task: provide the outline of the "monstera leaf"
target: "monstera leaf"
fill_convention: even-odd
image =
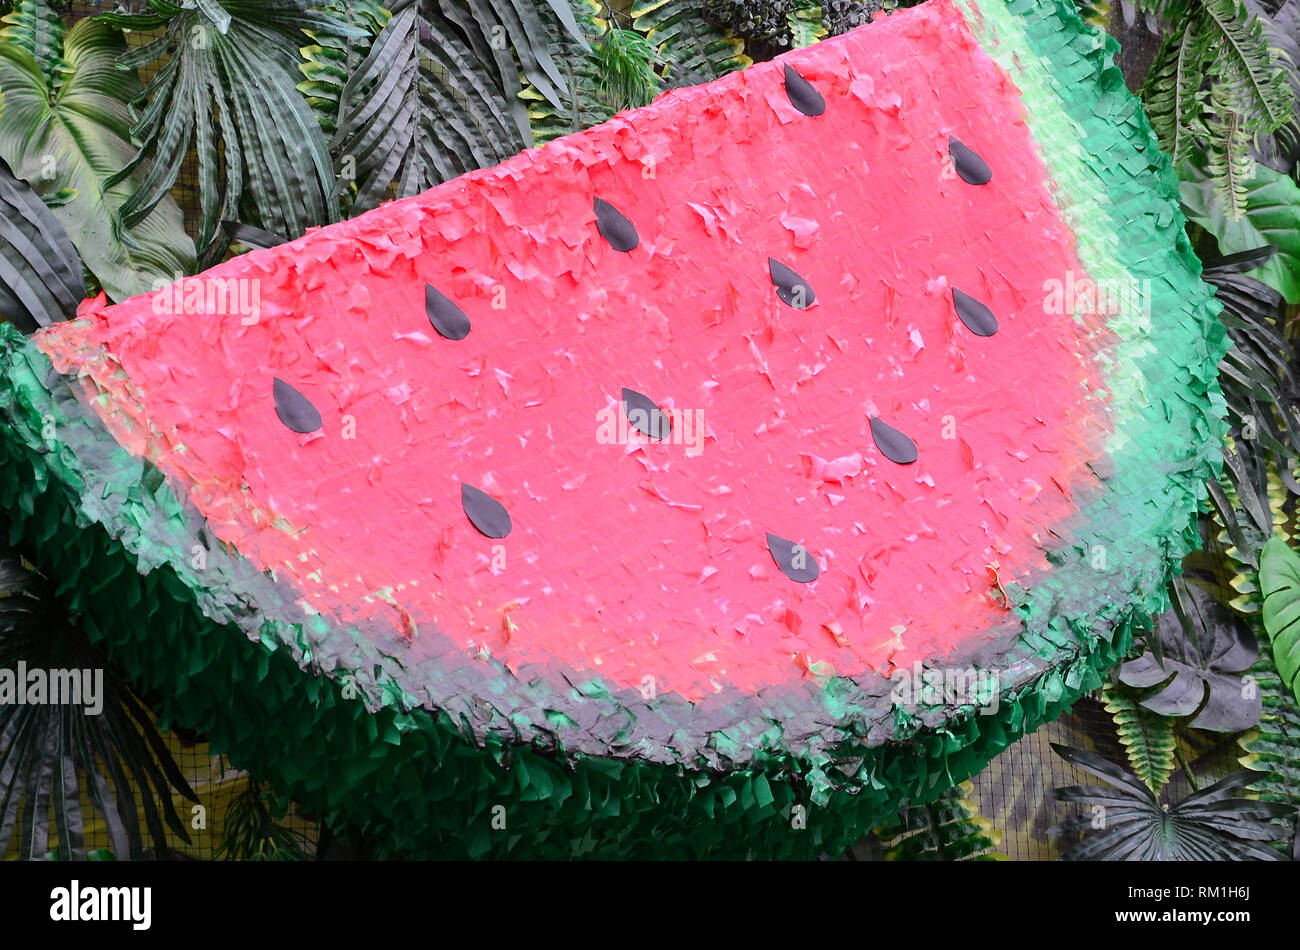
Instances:
[[[1289,817],[1293,809],[1282,803],[1232,798],[1232,794],[1250,783],[1251,772],[1238,772],[1167,807],[1136,776],[1096,754],[1052,744],[1052,748],[1068,763],[1108,783],[1110,787],[1087,785],[1056,788],[1055,799],[1085,807],[1085,813],[1071,817],[1048,829],[1050,835],[1072,835],[1090,829],[1096,830],[1063,854],[1064,860],[1160,861],[1211,860],[1283,860],[1285,856],[1269,846],[1282,832],[1271,820]]]
[[[1141,698],[1141,706],[1160,715],[1180,717],[1193,716],[1191,727],[1221,732],[1238,732],[1249,728],[1258,720],[1261,706],[1257,691],[1244,689],[1243,674],[1258,657],[1258,645],[1248,628],[1227,608],[1201,587],[1180,580],[1170,586],[1174,607],[1159,618],[1151,637],[1159,640],[1159,657],[1150,642],[1144,655],[1123,664],[1118,679],[1127,686],[1152,690]]]
[[[171,281],[193,269],[195,255],[178,206],[169,196],[161,196],[147,212],[123,226],[118,215],[137,193],[137,178],[119,173],[134,152],[129,139],[128,101],[141,89],[135,74],[116,69],[116,59],[127,49],[120,33],[94,20],[80,20],[63,39],[61,58],[48,76],[12,24],[0,34],[0,85],[4,98],[0,121],[0,153],[17,175],[45,197],[64,192],[71,197],[53,211],[92,274],[115,301],[152,290],[159,280]],[[50,42],[33,46],[48,51]]]
[[[1278,672],[1295,697],[1300,701],[1300,557],[1276,536],[1268,541],[1261,556],[1260,573],[1260,584],[1263,594],[1263,623],[1272,643],[1273,658]]]

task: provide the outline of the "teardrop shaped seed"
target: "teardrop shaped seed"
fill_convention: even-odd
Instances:
[[[982,157],[968,146],[955,137],[950,137],[949,147],[956,171],[963,180],[973,185],[982,185],[988,183],[991,179],[991,170]]]
[[[277,377],[273,381],[273,394],[276,413],[283,424],[294,432],[305,434],[319,430],[322,425],[322,418],[320,413],[307,397],[286,382]]]
[[[953,286],[952,293],[954,306],[958,315],[969,330],[978,336],[987,337],[994,335],[998,329],[998,321],[992,312],[986,305]]]
[[[426,313],[431,324],[439,334],[450,340],[457,341],[465,338],[471,330],[470,320],[463,310],[449,298],[430,284],[426,284]]]
[[[820,569],[814,557],[802,545],[767,532],[767,539],[769,550],[782,573],[790,579],[799,583],[810,583],[818,578]]]
[[[886,458],[898,464],[909,464],[915,462],[918,456],[916,444],[902,432],[874,416],[869,419],[873,439],[877,447]]]
[[[639,237],[635,228],[628,218],[609,203],[597,197],[594,202],[598,231],[616,251],[629,252],[639,244]]]
[[[794,68],[787,64],[784,68],[784,79],[785,89],[791,102],[798,111],[809,116],[817,116],[823,114],[826,107],[824,98],[815,87],[800,75]]]
[[[476,529],[488,538],[497,539],[506,537],[512,529],[512,521],[504,506],[494,498],[479,489],[462,482],[462,506],[467,516]]]
[[[773,258],[769,258],[769,269],[772,282],[776,287],[779,298],[788,305],[796,309],[803,309],[811,305],[815,300],[815,294],[811,286],[792,268]]]
[[[655,402],[639,392],[624,388],[622,392],[623,410],[630,424],[645,435],[651,438],[661,440],[669,436],[671,429],[671,418]]]

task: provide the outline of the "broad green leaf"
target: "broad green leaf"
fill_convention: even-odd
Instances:
[[[1188,217],[1216,237],[1222,254],[1232,254],[1270,245],[1277,248],[1277,253],[1264,265],[1249,273],[1280,292],[1290,304],[1300,303],[1300,188],[1288,177],[1262,164],[1254,163],[1252,176],[1245,180],[1246,200],[1245,214],[1235,220],[1215,195],[1213,186],[1197,163],[1190,162],[1179,170],[1183,178],[1180,186],[1181,198]]]
[[[1265,628],[1271,640],[1274,662],[1283,681],[1300,702],[1300,557],[1279,538],[1273,537],[1264,546],[1260,561],[1260,585],[1263,595],[1262,617]]]
[[[126,49],[120,33],[95,20],[82,20],[67,35],[62,53],[68,69],[57,89],[51,89],[33,55],[13,41],[0,41],[0,86],[4,91],[4,109],[0,117],[0,154],[39,194],[69,192],[74,196],[51,211],[68,234],[88,269],[115,301],[151,290],[160,279],[170,282],[180,273],[193,272],[194,245],[186,233],[180,209],[170,197],[158,203],[151,213],[129,228],[121,225],[118,212],[138,188],[134,176],[110,185],[109,180],[128,162],[134,151],[130,143],[128,101],[140,91],[135,73],[117,70],[115,60]]]

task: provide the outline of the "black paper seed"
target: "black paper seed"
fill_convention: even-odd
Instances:
[[[314,432],[322,427],[322,415],[303,394],[276,376],[273,382],[274,403],[277,415],[283,424],[294,432],[304,434]]]
[[[616,251],[627,252],[637,247],[640,239],[635,228],[628,218],[607,202],[597,197],[594,201],[595,210],[599,232]]]
[[[466,337],[471,330],[470,319],[460,307],[430,284],[426,284],[426,313],[430,322],[440,335],[455,342]]]
[[[653,400],[638,392],[625,388],[622,391],[622,402],[625,415],[634,427],[648,437],[661,440],[667,438],[671,430],[671,418]]]
[[[958,175],[965,181],[974,185],[983,185],[991,180],[991,170],[982,157],[955,137],[950,137],[949,149]]]
[[[817,116],[823,114],[826,107],[824,98],[814,87],[787,63],[784,68],[784,77],[785,89],[790,100],[797,110],[808,116]]]
[[[796,309],[803,309],[811,305],[815,299],[815,294],[811,286],[793,269],[777,260],[769,257],[769,269],[772,282],[776,286],[778,295],[783,302]]]
[[[506,537],[512,529],[512,520],[502,504],[492,497],[479,489],[467,484],[462,483],[462,506],[470,521],[478,531],[487,537],[497,539]]]
[[[799,583],[810,583],[818,578],[820,569],[813,555],[801,545],[767,532],[767,539],[769,550],[782,573],[790,579]]]
[[[885,457],[898,464],[909,464],[915,462],[918,456],[917,446],[908,436],[876,417],[870,417],[871,432],[874,442]]]
[[[994,335],[998,328],[998,321],[990,309],[985,305],[969,295],[954,287],[952,291],[954,306],[963,323],[974,333],[979,336],[986,337]]]

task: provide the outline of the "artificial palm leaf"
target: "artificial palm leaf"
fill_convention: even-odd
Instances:
[[[567,92],[561,105],[552,104],[531,84],[523,90],[520,97],[528,103],[528,117],[534,142],[541,144],[563,135],[579,131],[606,120],[617,111],[606,92],[610,84],[602,76],[599,55],[606,32],[617,28],[613,19],[600,19],[601,5],[594,0],[573,0],[572,5],[576,21],[587,42],[585,48],[564,32],[552,38],[551,57],[565,66],[567,82]],[[646,40],[645,47],[651,57],[651,69],[657,60],[657,54]],[[659,79],[655,74],[654,81],[657,90]]]
[[[905,804],[899,811],[897,817],[876,828],[873,835],[883,844],[885,860],[917,861],[994,860],[1002,856],[990,853],[1000,842],[1001,836],[980,813],[969,797],[974,793],[970,782],[947,789],[933,802],[919,805]]]
[[[311,227],[339,219],[334,173],[324,135],[313,113],[297,89],[300,43],[308,28],[318,36],[361,35],[362,31],[319,12],[309,11],[310,0],[211,0],[183,6],[151,0],[149,14],[102,14],[98,19],[123,29],[163,29],[160,37],[119,57],[118,67],[128,70],[160,63],[149,85],[135,100],[142,108],[130,132],[139,149],[116,179],[142,172],[140,189],[121,208],[123,222],[130,225],[142,219],[169,195],[192,147],[197,157],[200,216],[197,238],[204,266],[219,260],[226,247],[223,223],[239,219],[292,239]]]
[[[1140,703],[1141,693],[1122,685],[1112,684],[1103,689],[1102,696],[1106,710],[1112,715],[1120,742],[1125,749],[1128,760],[1134,772],[1152,792],[1158,794],[1167,782],[1175,767],[1175,739],[1173,722],[1171,718],[1152,712]]]
[[[141,89],[136,75],[115,69],[115,62],[126,46],[117,31],[93,20],[80,20],[62,39],[60,61],[52,71],[57,85],[49,85],[46,73],[29,50],[25,32],[12,24],[0,31],[0,84],[5,104],[0,116],[0,153],[17,177],[26,181],[43,197],[62,193],[67,199],[52,210],[91,273],[115,301],[150,290],[193,269],[195,256],[178,207],[168,195],[124,226],[118,216],[137,194],[138,177],[117,174],[131,157],[128,103]]]
[[[1281,294],[1249,274],[1267,265],[1276,252],[1274,247],[1261,247],[1206,261],[1203,279],[1216,287],[1216,296],[1223,305],[1221,318],[1233,345],[1219,366],[1219,375],[1231,427],[1231,442],[1226,447],[1222,481],[1209,482],[1210,505],[1231,543],[1230,558],[1238,567],[1233,584],[1240,595],[1251,592],[1260,550],[1273,532],[1274,493],[1289,490],[1300,495],[1300,485],[1291,474],[1300,453],[1300,420],[1284,407],[1293,407],[1298,394],[1294,367],[1295,353],[1283,330],[1284,302]],[[1235,610],[1243,610],[1245,604],[1231,598]]]
[[[1225,466],[1222,480],[1208,483],[1211,506],[1232,547],[1227,554],[1236,564],[1234,585],[1239,595],[1251,592],[1260,551],[1272,532],[1276,492],[1287,490],[1300,494],[1300,486],[1291,473],[1300,454],[1300,421],[1289,409],[1300,394],[1294,370],[1294,351],[1284,331],[1285,302],[1280,293],[1251,275],[1275,257],[1276,249],[1267,246],[1207,260],[1202,278],[1216,287],[1216,296],[1223,305],[1221,317],[1233,345],[1220,365],[1220,380],[1231,428],[1231,439],[1225,450]],[[1245,603],[1229,597],[1235,609],[1245,609]]]
[[[594,0],[573,0],[572,6],[575,20],[587,41],[585,48],[565,33],[554,38],[551,47],[552,58],[565,64],[568,89],[562,107],[553,106],[534,86],[527,87],[521,95],[529,104],[528,113],[534,141],[540,144],[609,119],[615,112],[648,104],[660,92],[659,53],[643,34],[617,26],[616,17],[601,18],[602,6]]]
[[[1210,36],[1216,55],[1208,62],[1208,72],[1215,87],[1225,90],[1224,100],[1232,102],[1246,129],[1252,134],[1267,133],[1277,130],[1291,120],[1295,102],[1284,64],[1270,48],[1259,18],[1251,15],[1240,0],[1199,0],[1204,28]]]
[[[1279,839],[1279,828],[1271,821],[1289,816],[1291,809],[1281,803],[1233,798],[1233,793],[1246,787],[1251,779],[1251,772],[1237,772],[1164,808],[1146,785],[1133,774],[1096,754],[1052,744],[1052,748],[1068,763],[1106,782],[1108,786],[1087,785],[1058,788],[1053,791],[1057,800],[1085,807],[1086,813],[1070,817],[1049,829],[1050,835],[1073,835],[1083,831],[1093,831],[1066,852],[1064,860],[1127,860],[1142,861],[1221,860],[1281,860],[1284,856],[1268,845]]]
[[[1267,472],[1274,469],[1287,482],[1296,458],[1300,456],[1300,422],[1286,409],[1300,396],[1294,366],[1295,353],[1284,331],[1285,307],[1281,293],[1246,272],[1268,265],[1276,250],[1269,246],[1206,261],[1202,278],[1216,287],[1216,296],[1224,308],[1220,316],[1234,345],[1220,366],[1220,378],[1235,439],[1239,445],[1252,447],[1245,460],[1254,478],[1254,496],[1261,498],[1267,496]],[[1264,526],[1265,535],[1271,532],[1271,525]],[[1239,495],[1244,488],[1233,484]]]
[[[664,64],[662,78],[665,89],[704,83],[751,64],[751,60],[744,54],[744,43],[721,27],[706,22],[701,18],[698,5],[687,0],[634,0],[631,11],[634,28],[646,36]]]
[[[16,832],[22,859],[42,860],[51,848],[51,833],[56,834],[61,857],[86,859],[82,792],[106,823],[111,851],[120,858],[144,856],[145,840],[139,824],[143,810],[148,838],[157,854],[166,854],[166,829],[188,842],[186,830],[172,805],[173,791],[197,801],[146,711],[58,602],[51,582],[9,551],[0,560],[0,669],[33,671],[100,671],[103,685],[97,698],[81,694],[79,703],[0,702],[0,853],[4,853]],[[91,698],[102,708],[97,710],[86,702]]]
[[[401,0],[389,6],[394,14],[341,91],[337,129],[329,145],[343,178],[356,180],[356,211],[371,208],[387,197],[407,197],[472,169],[492,166],[532,144],[527,112],[521,93],[520,72],[552,104],[562,107],[567,84],[548,47],[549,39],[564,32],[580,46],[586,45],[566,0],[518,0],[492,5],[482,0],[440,0],[424,4]]]
[[[5,162],[0,159],[0,320],[8,320],[26,332],[71,317],[85,294],[81,262],[66,233],[53,214],[27,185],[14,176]]]
[[[224,834],[216,856],[221,859],[239,861],[298,861],[307,858],[307,839],[304,834],[278,822],[287,812],[287,807],[272,790],[250,779],[243,793],[232,798],[225,813],[223,824]]]
[[[1170,586],[1172,609],[1159,617],[1142,655],[1121,665],[1118,678],[1123,685],[1144,690],[1139,702],[1142,707],[1161,716],[1191,717],[1191,727],[1219,732],[1237,732],[1251,727],[1258,719],[1260,709],[1258,695],[1244,688],[1243,674],[1255,661],[1259,651],[1254,637],[1238,616],[1205,588],[1178,577]],[[1159,642],[1159,656],[1154,648],[1153,640]]]

